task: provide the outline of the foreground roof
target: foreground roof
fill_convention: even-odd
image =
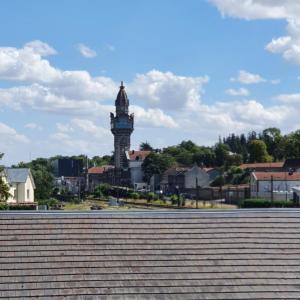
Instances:
[[[174,212],[163,211],[157,212],[102,212],[80,213],[34,213],[8,212],[0,213],[0,299],[173,299],[273,299],[299,299],[300,291],[300,210],[237,210],[235,211],[206,211],[201,213],[188,211]]]

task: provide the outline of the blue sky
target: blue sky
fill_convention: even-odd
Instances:
[[[0,3],[0,151],[5,153],[4,163],[9,164],[34,158],[62,154],[68,155],[84,153],[90,156],[110,153],[113,149],[113,139],[109,129],[109,115],[117,93],[120,80],[124,80],[131,105],[131,111],[135,113],[136,126],[132,138],[132,148],[137,148],[140,143],[147,140],[156,148],[178,143],[184,139],[191,139],[202,145],[212,145],[222,135],[259,130],[272,126],[280,127],[285,132],[300,128],[298,119],[300,99],[299,85],[300,45],[300,5],[291,0],[275,1],[251,0],[210,0],[119,1],[81,0],[21,1],[7,0]]]

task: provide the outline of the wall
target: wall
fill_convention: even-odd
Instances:
[[[131,180],[132,185],[138,189],[141,188],[147,184],[143,181],[144,174],[142,170],[142,165],[143,161],[137,160],[131,160],[130,162],[129,160],[129,165]]]
[[[206,171],[196,166],[194,166],[194,167],[185,172],[185,188],[187,189],[191,189],[196,188],[196,183],[198,186],[199,187],[205,187],[209,186],[209,176]]]
[[[280,181],[274,180],[273,183],[273,197],[276,201],[276,199],[281,200],[289,199],[293,198],[292,187],[300,186],[300,181],[291,181],[287,180],[287,181],[284,180]],[[262,198],[271,199],[271,181],[266,180],[262,181],[258,181],[258,183],[252,176],[251,181],[251,197],[254,198]]]

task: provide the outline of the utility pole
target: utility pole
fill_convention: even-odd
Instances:
[[[196,207],[198,210],[198,205],[199,195],[198,180],[197,176],[196,179]]]

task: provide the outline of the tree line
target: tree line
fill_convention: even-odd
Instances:
[[[168,168],[172,166],[191,166],[194,164],[205,167],[217,167],[227,171],[233,166],[238,166],[244,163],[254,163],[282,161],[287,158],[300,157],[300,130],[286,134],[282,134],[279,128],[268,128],[260,132],[251,131],[247,134],[231,134],[226,137],[221,138],[212,146],[200,146],[189,140],[183,141],[179,144],[174,146],[170,146],[162,149],[153,149],[149,143],[145,142],[141,144],[141,150],[154,150],[145,160],[143,164],[143,168],[147,182],[153,174],[162,174]]]

